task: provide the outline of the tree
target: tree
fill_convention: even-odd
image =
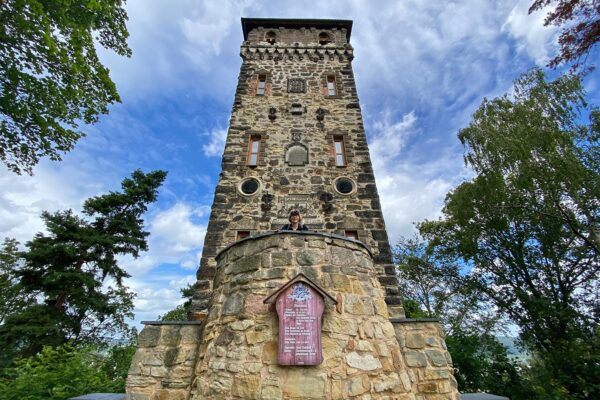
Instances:
[[[158,315],[158,320],[163,321],[183,321],[188,320],[188,315],[193,295],[195,291],[195,285],[190,284],[180,290],[182,297],[186,299],[184,303],[177,306],[163,315]]]
[[[37,302],[7,317],[5,323],[0,328],[0,339],[4,352],[5,362],[9,362],[15,355],[26,356],[38,353],[44,345],[58,346],[70,341],[74,343],[106,342],[109,336],[128,330],[125,318],[131,316],[133,296],[122,280],[130,275],[118,265],[117,257],[125,255],[138,256],[141,251],[147,250],[146,237],[150,234],[144,230],[142,216],[147,209],[148,204],[156,200],[157,191],[167,174],[161,170],[145,174],[137,169],[129,179],[123,179],[121,192],[113,192],[86,200],[83,207],[83,217],[76,216],[71,210],[52,213],[44,212],[42,216],[49,234],[39,233],[26,244],[27,250],[22,253],[23,265],[16,271],[22,290],[35,296]]]
[[[596,0],[591,1],[587,0],[534,0],[529,9],[529,14],[542,9],[549,5],[555,5],[554,9],[549,12],[544,22],[545,26],[551,25],[564,27],[558,39],[560,48],[558,55],[550,61],[549,66],[556,67],[561,64],[566,63],[575,62],[574,67],[579,66],[581,58],[587,56],[600,39],[600,3]]]
[[[421,234],[440,252],[460,259],[472,267],[471,284],[519,327],[522,341],[541,359],[554,379],[545,388],[549,398],[597,399],[600,369],[597,364],[599,308],[598,280],[600,269],[599,221],[600,215],[600,158],[598,142],[600,137],[600,113],[587,106],[579,79],[575,76],[563,76],[549,83],[540,70],[533,70],[515,81],[514,93],[491,100],[484,100],[468,127],[458,132],[465,149],[465,161],[477,175],[471,180],[463,183],[447,195],[441,220],[423,222],[419,227]],[[590,123],[584,126],[579,119],[589,115]]]
[[[11,170],[17,173],[31,172],[33,166],[43,157],[60,161],[61,153],[71,150],[78,139],[84,135],[78,128],[80,122],[88,124],[97,122],[99,115],[107,113],[109,104],[120,101],[115,85],[110,79],[108,69],[101,64],[96,53],[96,43],[123,56],[130,56],[131,52],[126,43],[128,33],[125,25],[127,15],[123,7],[125,0],[96,0],[90,1],[68,0],[0,0],[0,160]]]
[[[0,250],[0,325],[3,324],[6,317],[22,309],[34,301],[34,295],[24,292],[20,286],[16,274],[20,260],[18,249],[18,241],[6,238]]]
[[[460,391],[484,391],[507,396],[514,400],[529,399],[518,365],[514,360],[509,359],[506,348],[500,344],[493,334],[498,331],[498,316],[469,284],[469,279],[460,274],[458,263],[439,253],[416,235],[411,238],[401,238],[394,250],[395,259],[398,266],[400,289],[405,297],[403,301],[407,317],[412,318],[434,317],[439,318],[446,333],[446,343],[453,360],[454,374]]]
[[[8,371],[6,375],[0,378],[0,400],[62,400],[92,392],[125,392],[125,379],[135,346],[114,346],[107,352],[103,349],[88,345],[78,347],[71,344],[56,347],[47,346],[37,355],[18,361],[16,366]],[[126,359],[122,361],[122,355],[126,355]]]

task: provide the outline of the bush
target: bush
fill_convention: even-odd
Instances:
[[[105,352],[93,346],[76,347],[70,344],[57,347],[51,347],[47,346],[37,355],[17,361],[15,367],[5,369],[0,380],[0,400],[63,400],[76,396],[96,392],[124,392],[124,384],[131,358],[135,349],[135,345],[115,346]]]

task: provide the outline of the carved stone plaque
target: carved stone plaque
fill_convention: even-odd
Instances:
[[[308,163],[308,153],[306,149],[303,145],[294,145],[289,148],[286,153],[286,163],[290,166],[303,166]]]
[[[295,283],[279,294],[276,301],[276,308],[279,320],[278,365],[318,365],[323,361],[321,341],[321,319],[324,308],[324,300],[320,294],[304,282],[300,281]]]
[[[309,226],[310,229],[319,229],[323,222],[317,211],[319,207],[315,208],[315,202],[312,195],[304,194],[292,194],[285,196],[277,197],[277,216],[272,221],[273,230],[278,228],[290,222],[288,221],[289,213],[293,210],[297,210],[302,214],[304,224]]]
[[[304,79],[298,78],[290,78],[292,79],[288,79],[288,92],[291,93],[305,93],[306,91],[306,83]]]

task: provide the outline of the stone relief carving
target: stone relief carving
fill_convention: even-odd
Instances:
[[[291,93],[305,93],[306,91],[306,83],[304,79],[298,78],[291,78],[289,79],[288,80],[288,92]]]

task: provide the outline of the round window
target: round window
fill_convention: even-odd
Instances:
[[[248,196],[256,194],[259,191],[260,187],[260,182],[255,178],[247,178],[241,182],[238,188],[241,193],[242,194]]]
[[[343,195],[349,195],[355,192],[356,188],[356,185],[354,181],[349,178],[345,177],[339,177],[341,178],[337,178],[334,182],[334,187],[337,192]]]

